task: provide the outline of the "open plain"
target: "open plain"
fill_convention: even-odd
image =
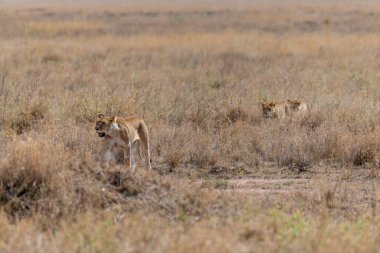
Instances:
[[[374,1],[266,1],[116,1],[81,1],[75,3],[0,1],[0,252],[300,252],[380,252],[380,5]],[[148,125],[153,170],[147,173],[141,165],[134,174],[122,164],[118,149],[110,166],[103,166],[100,159],[101,144],[94,129],[97,113],[125,116],[140,115]],[[287,119],[283,121],[262,118],[261,100],[284,100],[288,98],[306,100],[312,110],[304,117]]]

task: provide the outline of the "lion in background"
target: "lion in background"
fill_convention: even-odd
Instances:
[[[262,110],[263,116],[264,118],[279,119],[284,119],[285,117],[290,115],[290,108],[287,102],[277,102],[273,101],[267,102],[263,101],[262,104]]]
[[[277,119],[283,119],[286,117],[292,117],[305,116],[308,112],[310,110],[308,105],[304,102],[298,99],[288,99],[285,101],[280,102],[272,101],[268,102],[263,100],[261,104],[262,108],[262,113],[264,118]]]
[[[286,101],[289,107],[292,114],[292,116],[306,116],[306,115],[310,110],[310,106],[301,100],[299,99],[287,99],[287,101]]]

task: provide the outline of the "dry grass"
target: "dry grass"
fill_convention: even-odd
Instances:
[[[380,242],[378,234],[379,218],[377,208],[379,201],[380,135],[379,42],[379,5],[370,9],[363,5],[332,3],[328,5],[294,3],[290,5],[271,3],[256,5],[242,1],[240,8],[227,3],[214,8],[202,4],[166,5],[76,5],[62,8],[58,5],[47,7],[0,6],[0,203],[0,252],[197,252],[376,252]],[[97,113],[143,116],[150,130],[153,172],[128,172],[121,163],[103,168],[99,161],[100,144],[93,128]],[[288,119],[283,122],[261,118],[260,100],[283,100],[287,98],[301,98],[313,106],[306,118]],[[251,187],[251,194],[235,191],[239,187],[231,186],[229,178],[308,178],[304,188],[293,189],[291,185],[267,182],[261,188],[268,193],[258,194],[258,185]]]

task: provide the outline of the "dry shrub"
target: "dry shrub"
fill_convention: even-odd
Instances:
[[[309,129],[312,131],[314,131],[319,127],[322,125],[325,120],[325,117],[323,113],[321,112],[317,112],[311,111],[313,112],[309,112],[306,116],[301,119],[300,125]]]
[[[265,120],[262,116],[262,112],[260,110],[260,112],[256,110],[253,110],[253,112],[250,112],[249,122],[253,125],[256,126],[261,126],[262,122]]]
[[[48,111],[48,106],[46,102],[42,100],[40,100],[31,105],[28,105],[21,109],[13,119],[12,117],[10,124],[10,128],[18,134],[21,134],[29,130],[40,121],[44,119],[45,118]]]
[[[350,134],[344,128],[340,127],[327,127],[323,129],[321,128],[310,134],[312,143],[312,149],[310,150],[314,155],[314,160],[317,162],[322,161],[339,162],[343,164],[347,162],[348,158],[347,151],[347,145],[350,140]]]
[[[251,62],[252,62],[252,59],[248,56],[243,53],[230,51],[225,51],[227,52],[222,53],[217,56],[217,61],[219,61],[221,66],[220,65],[220,70],[221,74],[229,74],[232,72],[241,72],[241,71],[246,69],[246,65]]]
[[[186,162],[190,164],[194,165],[199,168],[206,168],[210,166],[214,166],[219,158],[215,151],[215,146],[216,142],[208,136],[208,133],[202,130],[198,130],[198,132],[195,137],[198,136],[201,138],[195,138],[190,140],[189,143],[190,148],[187,157]]]
[[[369,147],[365,145],[360,147],[353,153],[352,161],[353,159],[353,164],[356,166],[360,166],[366,164],[364,163],[374,162],[375,154],[372,147]]]
[[[155,133],[155,137],[152,141],[152,151],[156,154],[152,154],[156,156],[155,163],[161,163],[168,164],[170,168],[174,168],[180,165],[185,157],[187,153],[187,149],[189,148],[188,142],[189,138],[186,131],[178,127],[172,127],[176,130],[172,131],[167,127],[163,127],[161,130]]]
[[[89,203],[97,205],[102,203],[98,201],[97,196],[101,196],[96,190],[95,185],[86,183],[86,178],[78,172],[80,166],[62,146],[42,139],[36,140],[29,138],[25,140],[17,140],[7,147],[6,154],[2,154],[4,158],[1,162],[0,169],[1,186],[0,193],[0,202],[7,214],[14,219],[17,219],[37,213],[41,214],[54,218],[60,217],[74,212]],[[91,185],[90,189],[85,188]]]
[[[122,204],[123,211],[143,211],[152,212],[170,218],[176,218],[178,214],[184,214],[188,216],[204,217],[214,213],[224,212],[220,209],[219,202],[214,200],[215,195],[207,189],[203,189],[196,186],[188,186],[175,179],[160,176],[153,172],[146,172],[142,169],[137,171],[136,173],[132,173],[124,168],[119,166],[102,171],[96,178],[104,184],[105,190],[108,194],[109,201],[115,204]]]
[[[240,106],[235,106],[237,107],[231,107],[226,109],[222,109],[218,111],[214,117],[214,125],[216,129],[220,129],[221,128],[226,127],[237,122],[238,121],[246,121],[249,119],[249,115],[247,111],[248,110],[246,110]]]
[[[191,122],[196,126],[204,128],[208,126],[209,123],[210,125],[210,110],[205,104],[201,103],[192,111],[191,111],[189,116],[188,119]]]
[[[61,56],[57,54],[52,53],[48,53],[42,57],[42,62],[45,63],[57,63],[61,61]]]
[[[287,126],[283,126],[277,125],[275,129],[273,125],[268,128],[267,137],[269,138],[265,148],[264,155],[265,159],[275,162],[280,166],[284,166],[293,169],[297,171],[301,171],[305,170],[312,165],[313,161],[313,157],[309,147],[313,144],[307,140],[311,138],[310,137],[305,130],[303,130],[293,123]]]
[[[337,120],[339,125],[344,126],[347,130],[356,135],[359,134],[367,134],[375,131],[376,127],[379,123],[380,110],[377,113],[376,108],[371,108],[367,105],[364,106],[360,104],[358,104],[349,109],[344,108],[338,111],[337,116]]]
[[[175,168],[179,166],[183,163],[183,160],[186,154],[184,152],[178,151],[173,151],[169,153],[167,153],[164,157],[165,161],[167,162],[170,168],[171,169]]]
[[[147,174],[141,167],[135,174],[123,166],[115,166],[111,168],[100,168],[91,160],[79,160],[65,149],[63,145],[56,144],[45,140],[37,140],[28,139],[15,141],[12,146],[8,146],[8,151],[0,165],[0,205],[13,221],[33,215],[41,216],[41,223],[48,226],[57,222],[60,218],[73,215],[79,211],[109,208],[113,206],[123,204],[123,211],[135,211],[144,209],[148,211],[154,211],[171,218],[175,218],[181,212],[187,215],[201,216],[219,210],[218,204],[211,201],[211,194],[208,190],[195,187],[184,186],[170,179],[159,176],[153,172]]]
[[[227,164],[232,167],[250,166],[254,166],[258,164],[258,158],[260,154],[261,145],[259,144],[260,140],[260,137],[255,130],[249,123],[245,122],[238,122],[221,131],[221,139],[219,140],[218,147],[220,150],[220,157],[223,157],[222,161],[218,161],[219,163],[224,162],[224,164]]]
[[[234,108],[230,108],[227,112],[227,115],[226,115],[229,121],[229,122],[234,123],[238,121],[239,120],[243,121],[247,120],[248,116],[248,113],[241,107],[232,107]]]
[[[154,148],[157,153],[157,158],[156,163],[158,164],[163,163],[168,165],[172,169],[181,165],[190,164],[202,168],[215,164],[216,155],[214,151],[215,144],[215,140],[210,138],[209,133],[205,130],[201,128],[193,128],[192,124],[187,124],[185,128],[178,128],[174,131],[171,131],[171,129],[165,128],[156,133],[153,143]],[[191,128],[191,131],[187,130]]]
[[[34,142],[31,140],[17,142],[8,150],[9,154],[1,163],[0,176],[1,174],[1,202],[8,215],[18,218],[28,215],[37,210],[36,202],[47,197],[51,188],[50,184],[53,176],[56,172],[53,165],[60,159],[58,156],[49,156],[54,149],[47,143],[41,142]]]
[[[226,86],[227,84],[226,80],[222,79],[218,80],[213,80],[215,81],[211,82],[210,87],[214,89],[220,89]]]
[[[359,166],[363,165],[367,163],[376,164],[379,158],[380,150],[380,138],[379,134],[373,133],[369,135],[360,135],[355,138],[357,140],[351,145],[351,152],[350,150],[351,159],[350,159],[355,166]]]

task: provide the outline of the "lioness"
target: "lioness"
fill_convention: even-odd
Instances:
[[[287,102],[278,102],[272,101],[270,102],[262,102],[262,107],[263,117],[266,118],[273,118],[284,119],[285,117],[290,115],[290,110],[289,106]]]
[[[104,143],[104,159],[107,163],[112,155],[112,148],[115,146],[121,146],[124,150],[124,163],[129,165],[134,171],[136,166],[135,155],[136,144],[137,146],[138,144],[140,160],[144,160],[142,156],[142,151],[144,151],[145,161],[146,166],[150,171],[151,167],[148,131],[145,122],[140,117],[128,117],[126,118],[114,116],[110,117],[100,113],[97,118],[95,129],[99,137]]]
[[[309,110],[309,106],[304,102],[298,99],[287,99],[287,103],[289,106],[290,110],[292,114],[292,115],[297,116],[305,116]]]

